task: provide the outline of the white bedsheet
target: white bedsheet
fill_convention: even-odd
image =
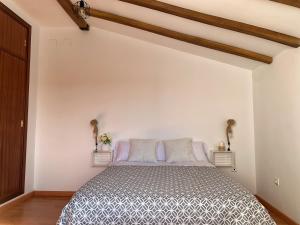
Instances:
[[[162,162],[164,161],[154,163],[140,162],[132,162],[124,161],[120,161],[118,162],[114,162],[110,164],[113,166],[192,166],[209,167],[214,167],[214,165],[206,161],[187,162],[176,162],[172,163]]]

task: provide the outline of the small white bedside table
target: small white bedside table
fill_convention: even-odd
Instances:
[[[231,151],[212,151],[212,156],[213,164],[217,167],[230,167],[235,168],[235,153]]]
[[[104,167],[109,165],[112,161],[112,152],[110,151],[100,151],[96,152],[93,152],[92,155],[92,161],[93,167]]]

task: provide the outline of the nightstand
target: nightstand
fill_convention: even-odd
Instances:
[[[235,153],[231,151],[212,151],[212,156],[213,164],[217,167],[230,167],[235,168]]]
[[[92,155],[92,161],[93,167],[99,167],[108,166],[112,161],[112,152],[110,151],[100,151],[96,152],[93,152]]]

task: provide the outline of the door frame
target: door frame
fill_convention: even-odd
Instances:
[[[26,62],[26,74],[25,101],[24,126],[24,130],[22,152],[23,153],[21,177],[21,188],[20,186],[21,193],[17,194],[11,198],[17,197],[22,194],[24,194],[25,188],[25,181],[26,165],[26,161],[27,139],[28,120],[29,100],[29,94],[30,72],[30,67],[31,45],[31,34],[32,28],[30,24],[29,24],[9,8],[1,2],[0,3],[0,10],[4,11],[8,15],[17,22],[19,23],[26,28],[28,32],[27,37],[27,41],[26,45],[27,49],[26,59],[23,60]],[[0,50],[6,51],[5,50],[0,47]]]

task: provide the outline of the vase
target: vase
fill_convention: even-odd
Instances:
[[[110,145],[108,144],[102,144],[101,149],[103,151],[110,151]]]

